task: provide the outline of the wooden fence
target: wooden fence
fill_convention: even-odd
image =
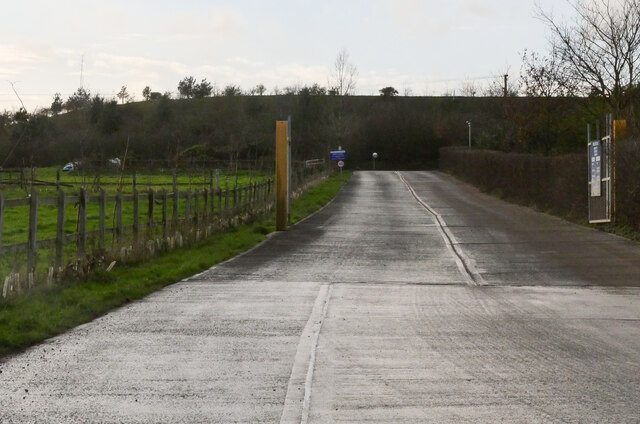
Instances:
[[[0,193],[0,257],[13,256],[12,270],[6,272],[2,293],[4,297],[25,291],[35,285],[46,274],[48,284],[63,273],[70,264],[79,269],[98,256],[124,261],[136,251],[147,250],[152,254],[157,250],[169,250],[186,242],[197,241],[216,230],[269,209],[272,204],[273,181],[269,179],[263,182],[225,189],[206,189],[181,192],[175,185],[172,191],[138,190],[134,188],[132,194],[126,195],[120,192],[110,196],[102,189],[96,194],[90,194],[83,188],[77,194],[71,195],[60,189],[56,198],[40,198],[34,188],[30,196],[22,199],[5,199]],[[6,210],[21,207],[28,210],[28,242],[3,245],[2,240]],[[55,209],[57,226],[55,237],[38,238],[39,211],[44,206]],[[97,205],[98,213],[97,230],[89,231],[87,223],[90,205]],[[76,231],[69,233],[67,215],[71,206],[77,209]],[[44,250],[52,253],[46,264],[38,263]],[[114,204],[111,225],[107,221],[107,204]],[[18,273],[25,265],[14,261],[20,256],[26,263],[26,269]],[[124,215],[124,209],[130,210],[131,216]],[[89,250],[89,240],[94,242]],[[125,220],[131,223],[125,226]]]
[[[274,182],[270,179],[241,186],[220,188],[218,177],[208,179],[209,185],[193,190],[181,190],[174,173],[171,191],[154,189],[138,190],[134,177],[131,191],[108,194],[101,186],[90,192],[86,188],[69,189],[59,185],[55,197],[41,197],[33,186],[27,198],[7,199],[0,193],[0,280],[3,298],[22,293],[44,282],[51,284],[62,278],[83,275],[97,268],[107,268],[115,263],[143,259],[156,253],[196,242],[222,229],[269,211],[274,205]],[[291,176],[292,199],[296,197],[310,185],[328,176],[327,166],[306,167],[296,163]],[[7,225],[8,212],[14,220],[23,220],[19,238],[14,223]]]

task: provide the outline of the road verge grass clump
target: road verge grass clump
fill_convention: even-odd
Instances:
[[[23,349],[76,326],[89,321],[113,309],[140,298],[168,285],[199,272],[249,249],[265,239],[267,235],[275,230],[273,213],[250,224],[230,228],[188,248],[180,248],[152,259],[113,268],[112,272],[96,271],[82,279],[71,280],[54,285],[38,287],[26,295],[0,302],[0,357]],[[291,213],[292,222],[296,222],[321,208],[333,198],[350,177],[349,172],[332,176],[322,183],[309,189],[294,202]]]

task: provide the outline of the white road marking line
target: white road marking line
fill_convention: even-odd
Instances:
[[[408,181],[407,182],[400,172],[395,172],[405,185],[419,204],[425,208],[435,218],[438,229],[448,249],[453,255],[459,270],[469,285],[488,285],[483,278],[472,263],[472,262],[460,247],[458,242],[452,232],[448,229],[445,221],[436,211],[420,198]]]
[[[316,359],[316,353],[321,330],[326,317],[333,288],[333,284],[322,284],[310,316],[300,338],[286,394],[283,411],[280,422],[282,424],[288,424],[299,423],[304,424],[308,422],[311,400],[312,385]],[[307,365],[305,374],[305,364]],[[299,405],[302,401],[301,409]]]

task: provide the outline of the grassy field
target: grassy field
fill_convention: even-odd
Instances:
[[[82,171],[60,172],[60,168],[49,167],[35,169],[33,175],[29,170],[25,171],[25,189],[15,184],[3,184],[0,179],[0,191],[6,199],[24,198],[30,194],[30,180],[49,183],[52,185],[33,185],[40,197],[55,197],[57,192],[56,181],[59,172],[62,189],[71,193],[82,187],[93,193],[97,193],[99,187],[104,189],[108,194],[115,194],[119,188],[123,194],[132,194],[133,184],[133,173],[127,172],[121,175],[113,170],[103,170],[99,172]],[[270,173],[240,170],[236,173],[221,171],[217,182],[213,173],[214,186],[219,185],[221,189],[231,188],[265,180],[264,179],[271,177]],[[152,188],[157,191],[164,189],[171,190],[173,182],[173,170],[166,170],[146,171],[136,173],[136,186],[139,191]],[[212,175],[211,169],[194,169],[192,170],[177,170],[176,175],[176,181],[180,190],[184,190],[209,187]],[[9,174],[3,174],[3,181],[16,180],[19,176],[14,171]]]
[[[16,352],[85,322],[89,321],[113,309],[198,272],[247,250],[261,241],[274,229],[274,218],[272,214],[249,225],[235,228],[214,236],[188,249],[178,249],[146,262],[133,265],[117,267],[111,272],[96,272],[83,281],[70,281],[50,287],[43,286],[20,298],[0,302],[0,356]],[[310,189],[295,201],[291,213],[292,221],[296,222],[317,210],[330,201],[350,177],[350,173],[337,174],[321,184]]]
[[[218,179],[211,181],[212,172],[199,170],[189,171],[177,172],[176,178],[179,190],[183,195],[188,191],[220,186],[222,190],[252,183],[266,181],[268,175],[244,171],[231,174],[218,174]],[[158,191],[154,213],[154,222],[160,222],[162,218],[162,207],[158,205],[161,190],[173,191],[173,170],[139,173],[136,178],[140,199],[139,203],[140,223],[148,222],[148,188]],[[6,247],[11,245],[27,243],[29,231],[29,206],[24,206],[5,207],[2,225],[2,246]],[[89,177],[78,172],[60,172],[61,187],[67,197],[77,195],[81,187],[86,188],[90,197],[98,196],[99,192],[95,177]],[[54,240],[57,232],[57,206],[39,205],[38,213],[37,240]],[[125,195],[132,193],[133,178],[131,174],[122,177],[114,172],[106,172],[100,175],[100,183],[107,195],[113,197],[118,189],[118,183],[122,181],[121,190]],[[10,272],[24,272],[26,268],[25,252],[9,254],[5,252],[0,259],[0,275],[5,276]],[[78,227],[78,205],[73,203],[66,206],[64,231],[66,235],[76,234]],[[99,228],[100,208],[98,202],[89,202],[87,206],[87,232],[96,232]],[[59,168],[39,168],[26,176],[36,181],[55,182]],[[24,190],[15,185],[0,184],[0,191],[6,199],[24,199],[29,189]],[[39,249],[38,273],[46,273],[49,266],[53,265],[55,255],[51,250]],[[34,185],[40,199],[56,198],[58,194],[56,185]],[[115,200],[107,200],[105,211],[105,225],[108,230],[115,227]],[[133,225],[133,203],[126,200],[123,204],[123,225],[127,227]],[[178,209],[179,216],[184,218],[186,214],[186,199],[181,197]],[[69,249],[64,259],[72,259],[74,255],[73,249]],[[168,199],[169,220],[172,214],[172,199]],[[90,240],[91,247],[96,247],[97,241]],[[201,198],[199,206],[201,212],[204,206]],[[193,212],[195,203],[192,198],[191,208]],[[107,247],[112,238],[108,236]],[[216,199],[215,208],[220,207]],[[5,173],[4,182],[9,178]]]

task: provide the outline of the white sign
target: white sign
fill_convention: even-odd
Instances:
[[[343,160],[339,160],[337,163],[337,164],[339,168],[343,168],[345,163],[344,162]]]
[[[600,141],[595,141],[590,143],[589,148],[590,173],[591,181],[591,197],[598,197],[602,195],[601,191],[602,161],[602,152],[601,145]]]

